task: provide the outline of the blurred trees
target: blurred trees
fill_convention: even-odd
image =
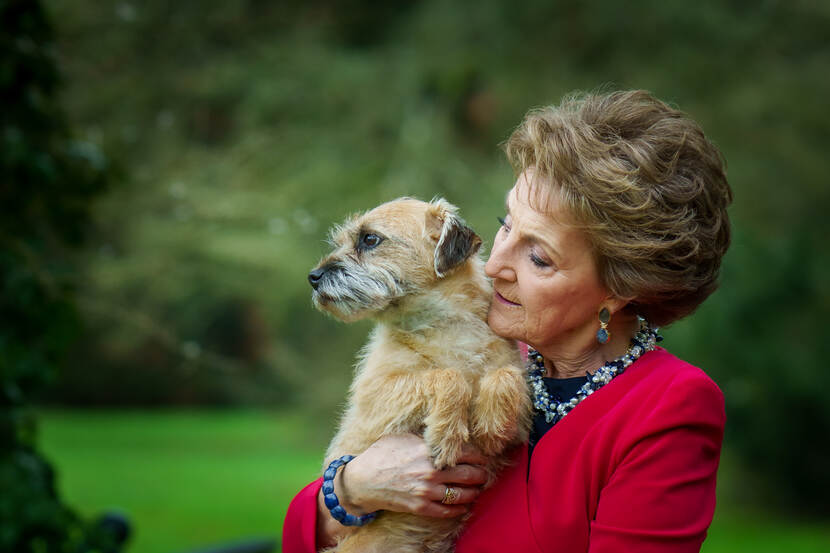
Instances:
[[[47,3],[60,26],[59,60],[71,78],[65,97],[74,126],[128,163],[131,183],[110,192],[92,213],[98,230],[84,251],[83,276],[77,287],[85,327],[63,369],[57,400],[87,404],[254,403],[313,409],[324,421],[342,399],[354,354],[365,338],[366,325],[339,326],[311,309],[305,274],[325,250],[325,229],[348,214],[400,195],[447,196],[486,239],[493,234],[511,174],[496,147],[530,106],[556,102],[568,91],[608,85],[648,89],[693,115],[725,153],[736,198],[732,211],[736,238],[724,264],[722,288],[692,317],[666,330],[666,347],[706,369],[725,390],[728,412],[727,443],[768,482],[776,500],[827,513],[830,407],[820,384],[829,347],[820,330],[830,314],[830,297],[825,284],[830,267],[827,170],[830,122],[824,114],[830,91],[830,7],[806,0],[664,2],[595,0],[462,3],[444,0],[404,3],[402,8],[369,0],[189,2],[55,0]]]
[[[0,0],[0,97],[3,107],[0,117],[0,283],[0,490],[0,551],[43,552],[86,551],[107,546],[109,537],[79,519],[58,497],[52,469],[35,448],[35,424],[28,407],[44,386],[54,380],[54,371],[68,345],[76,335],[79,322],[71,297],[75,263],[73,250],[82,244],[93,197],[101,193],[109,178],[106,159],[93,144],[75,140],[69,132],[57,100],[58,76],[54,59],[52,30],[38,1]]]

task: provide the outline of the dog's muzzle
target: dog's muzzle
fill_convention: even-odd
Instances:
[[[313,289],[317,291],[319,284],[326,272],[330,269],[330,265],[326,265],[313,270],[308,274],[308,280]]]
[[[355,264],[344,265],[336,261],[330,261],[308,273],[308,280],[313,290],[313,301],[318,307],[335,308],[344,315],[350,316],[368,309],[378,310],[384,308],[392,299],[402,296],[403,288],[389,271],[375,268],[375,272],[368,272],[365,268]]]

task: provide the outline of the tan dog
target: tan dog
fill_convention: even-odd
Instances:
[[[482,241],[456,214],[456,208],[441,198],[430,203],[404,198],[381,205],[365,214],[353,217],[331,233],[334,250],[309,274],[315,306],[346,322],[371,317],[378,323],[358,363],[347,406],[338,431],[328,449],[325,465],[344,454],[357,455],[385,434],[421,433],[431,450],[436,468],[455,465],[464,442],[471,442],[490,458],[491,475],[505,465],[503,450],[526,440],[531,408],[528,389],[515,345],[493,333],[486,322],[492,291],[477,253]],[[450,552],[463,521],[421,517],[404,513],[382,512],[377,519],[352,531],[332,551],[393,553]]]

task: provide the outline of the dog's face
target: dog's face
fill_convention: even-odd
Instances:
[[[429,203],[407,198],[401,198],[381,205],[365,214],[353,216],[341,225],[332,229],[329,238],[334,248],[307,277],[313,289],[313,301],[316,307],[342,320],[349,322],[380,313],[401,298],[424,290],[447,275],[477,252],[482,240],[457,215],[457,209],[442,198]]]

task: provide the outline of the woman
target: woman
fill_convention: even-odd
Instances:
[[[345,511],[356,516],[384,509],[448,518],[472,511],[457,545],[457,552],[547,552],[698,551],[712,519],[715,502],[715,481],[725,420],[722,393],[703,372],[656,346],[655,327],[669,324],[691,313],[716,287],[721,259],[730,243],[727,208],[732,199],[721,156],[694,121],[642,90],[567,98],[560,106],[531,111],[506,143],[506,152],[519,177],[506,198],[506,213],[485,268],[494,283],[494,295],[487,322],[496,333],[528,345],[529,378],[537,407],[530,443],[515,452],[515,462],[490,489],[479,492],[485,477],[477,451],[467,450],[460,465],[440,472],[433,469],[424,442],[417,436],[391,436],[378,441],[339,471],[333,483]],[[310,553],[331,544],[347,530],[331,517],[316,481],[296,496],[285,519],[283,548],[286,553]]]

